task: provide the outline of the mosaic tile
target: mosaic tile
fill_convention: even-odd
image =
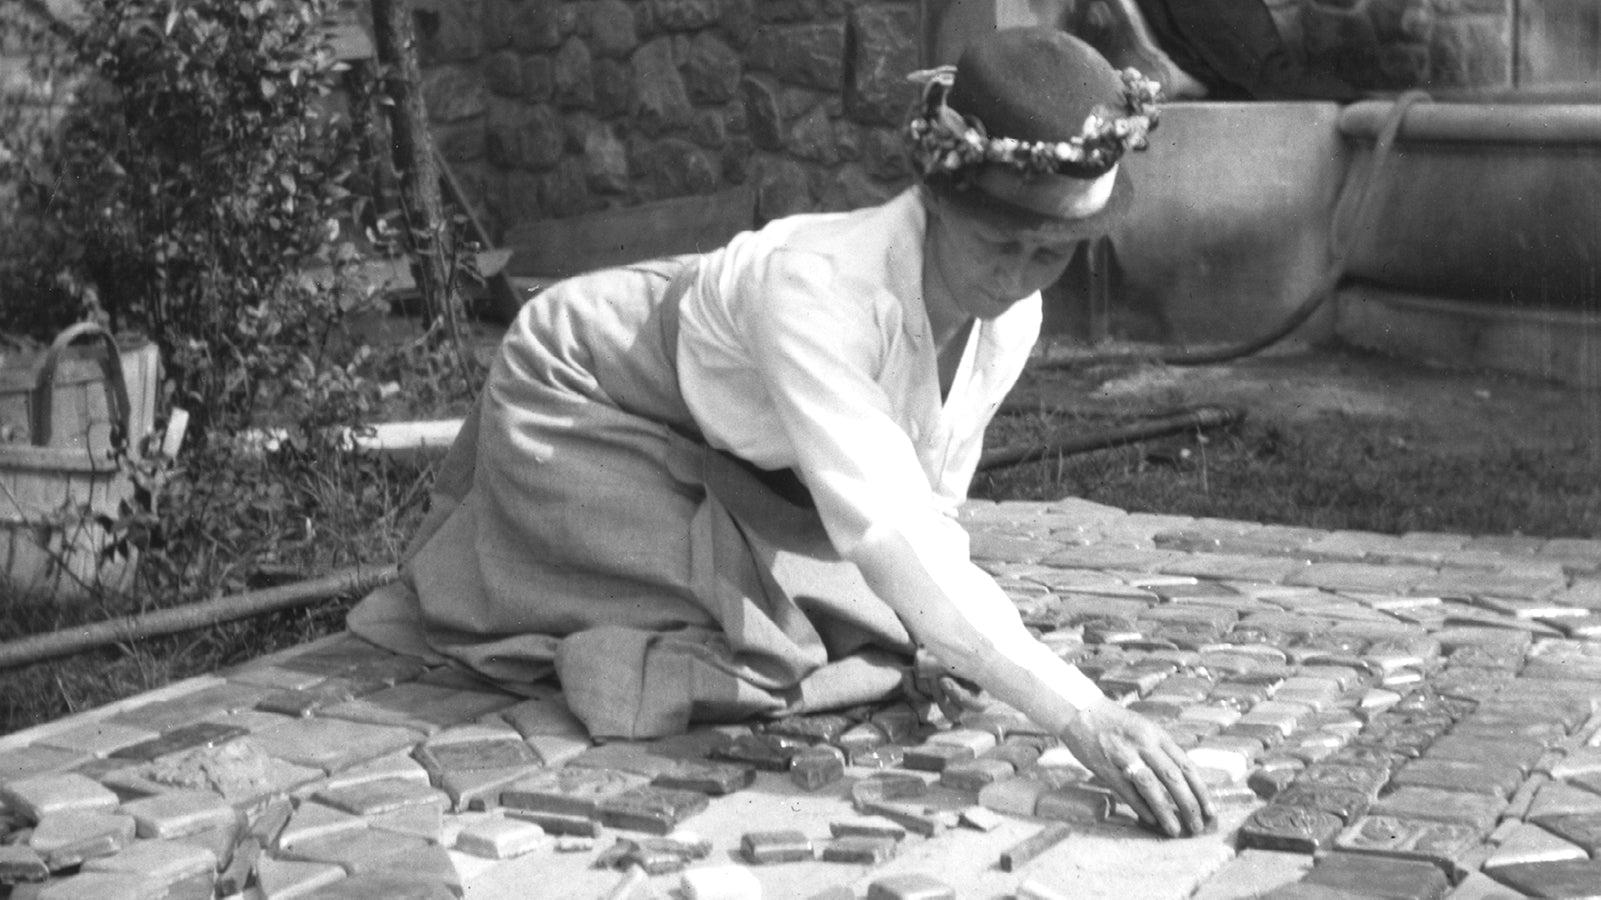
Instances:
[[[740,852],[744,859],[753,864],[759,865],[810,860],[815,857],[812,843],[803,832],[795,830],[748,832],[741,837]]]
[[[55,880],[42,886],[34,896],[39,900],[157,900],[165,897],[168,891],[168,885],[136,874],[96,872],[83,872],[72,876]]]
[[[32,745],[0,754],[0,785],[34,776],[69,770],[89,761],[93,757],[81,752],[36,745]]]
[[[845,763],[842,753],[835,748],[829,747],[820,747],[797,751],[792,757],[789,771],[791,782],[806,791],[814,791],[837,782],[844,777]]]
[[[1592,856],[1601,856],[1601,813],[1574,813],[1531,816],[1531,821],[1538,825],[1578,846]]]
[[[401,684],[322,710],[320,715],[359,722],[411,728],[431,734],[443,728],[472,721],[484,715],[514,705],[516,698],[505,694],[448,688],[413,682]]]
[[[1085,824],[1104,822],[1112,812],[1113,798],[1108,792],[1094,788],[1080,785],[1071,785],[1052,789],[1040,794],[1032,814],[1038,818]]]
[[[439,791],[407,779],[388,779],[314,792],[312,799],[338,810],[359,816],[378,814],[413,805],[434,805],[442,807],[448,802],[446,796]]]
[[[343,867],[329,863],[306,862],[278,859],[264,855],[256,866],[255,875],[264,900],[273,900],[307,895],[319,888],[342,880],[347,876]]]
[[[356,722],[339,719],[314,717],[306,719],[288,721],[280,727],[252,735],[251,741],[268,755],[297,765],[315,768],[331,773],[374,760],[401,749],[413,747],[422,737],[422,733],[413,729]]]
[[[1552,781],[1542,785],[1534,796],[1525,814],[1525,818],[1531,820],[1545,816],[1601,813],[1601,795],[1567,783]]]
[[[978,800],[984,807],[1003,813],[1022,816],[1033,816],[1039,797],[1051,789],[1045,784],[1032,778],[1016,777],[991,784],[984,787],[979,791]]]
[[[1362,791],[1312,785],[1293,785],[1277,795],[1275,802],[1282,805],[1305,807],[1331,813],[1337,816],[1343,824],[1349,824],[1365,813],[1371,804],[1372,798]]]
[[[680,822],[705,810],[709,802],[706,795],[698,792],[675,790],[644,786],[599,798],[597,805],[601,822],[607,826],[656,834],[666,834],[673,830]]]
[[[872,866],[885,862],[895,857],[898,849],[898,842],[891,838],[864,836],[840,836],[827,841],[822,844],[819,854],[822,861]]]
[[[117,854],[88,860],[83,864],[83,871],[111,872],[143,875],[169,886],[195,875],[214,873],[217,862],[215,855],[209,850],[182,842],[161,840],[140,840],[134,842]]]
[[[1424,787],[1461,792],[1489,794],[1507,799],[1521,782],[1524,775],[1517,767],[1445,759],[1421,758],[1407,763],[1392,775],[1390,782],[1391,787]]]
[[[248,684],[219,683],[167,700],[148,703],[112,716],[107,721],[114,724],[166,733],[198,724],[203,721],[252,707],[271,690]]]
[[[1335,839],[1335,846],[1339,851],[1419,860],[1435,864],[1449,875],[1457,870],[1458,862],[1481,844],[1481,832],[1470,826],[1378,815],[1369,815],[1355,820]]]
[[[1036,858],[1050,850],[1067,839],[1072,833],[1072,827],[1060,823],[1045,827],[1029,837],[1015,844],[1001,853],[999,863],[1001,870],[1005,872],[1015,872],[1020,870]]]
[[[36,775],[29,778],[12,781],[0,787],[0,800],[27,820],[37,822],[50,814],[62,812],[108,812],[116,808],[120,801],[115,794],[90,778],[74,773]]]
[[[1431,744],[1427,755],[1429,759],[1484,763],[1504,767],[1511,767],[1523,774],[1529,773],[1546,749],[1537,741],[1522,741],[1506,739],[1475,738],[1469,735],[1452,733],[1441,736]]]
[[[285,824],[271,840],[271,846],[277,849],[287,849],[297,844],[367,827],[365,821],[360,817],[318,802],[307,800],[299,803]]]
[[[1338,852],[1334,852],[1318,859],[1302,883],[1345,890],[1359,896],[1405,900],[1434,900],[1445,895],[1449,885],[1446,876],[1438,867],[1429,863]]]
[[[296,842],[293,846],[280,851],[280,857],[307,862],[321,862],[342,866],[348,874],[410,872],[426,866],[430,848],[444,852],[427,841],[403,835],[361,828]]]
[[[857,780],[851,784],[849,790],[852,801],[858,805],[871,802],[911,799],[923,796],[928,792],[928,781],[917,775],[907,772],[880,772]]]
[[[50,735],[39,742],[41,746],[97,757],[104,757],[119,749],[158,738],[160,733],[150,729],[118,724],[107,721],[96,721]]]
[[[482,858],[500,860],[514,858],[544,848],[552,842],[540,826],[525,821],[503,818],[492,818],[473,823],[465,828],[456,836],[454,847],[458,850]]]
[[[40,821],[28,836],[28,845],[43,856],[48,867],[54,871],[77,865],[85,860],[118,852],[135,839],[136,825],[131,817],[115,814],[92,812],[63,812],[54,814]]]
[[[793,743],[775,735],[742,735],[725,747],[719,748],[710,755],[714,759],[745,765],[763,771],[786,772],[797,747]]]
[[[1379,799],[1371,808],[1372,813],[1405,818],[1415,818],[1470,826],[1482,833],[1489,833],[1507,802],[1491,795],[1459,793],[1419,787],[1404,787]]]
[[[247,729],[209,722],[200,722],[168,730],[158,738],[120,748],[109,755],[114,758],[143,762],[153,761],[159,758],[193,750],[212,748],[248,734]]]
[[[1519,864],[1500,867],[1490,873],[1493,878],[1531,897],[1562,898],[1594,898],[1601,895],[1601,860],[1575,860]]]
[[[888,801],[866,801],[856,803],[857,810],[863,814],[884,817],[911,832],[924,837],[933,837],[944,831],[948,826],[943,817],[925,812],[922,808],[907,804]]]
[[[623,793],[648,784],[650,780],[643,776],[603,769],[563,769],[546,769],[514,783],[500,793],[501,806],[537,811],[599,817],[601,799]]]
[[[1516,822],[1509,834],[1498,846],[1484,864],[1485,871],[1509,865],[1589,858],[1584,849],[1538,825]]]
[[[176,791],[124,803],[118,811],[135,819],[138,836],[142,838],[176,838],[215,828],[237,825],[239,816],[234,807],[217,794],[210,792],[188,791]]]
[[[499,806],[499,796],[503,790],[540,769],[539,765],[532,764],[505,768],[465,770],[441,773],[432,783],[447,796],[451,810],[460,811],[491,809]]]
[[[1238,835],[1239,847],[1244,850],[1249,848],[1300,853],[1314,853],[1328,848],[1344,825],[1335,814],[1307,807],[1273,803],[1255,812],[1241,825]]]

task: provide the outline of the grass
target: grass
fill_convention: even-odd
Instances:
[[[1601,536],[1601,469],[1594,456],[1575,451],[1494,449],[1475,453],[1422,451],[1388,429],[1345,420],[1291,429],[1254,420],[1233,431],[1195,435],[1040,461],[980,474],[972,496],[993,499],[1056,499],[1069,494],[1135,511],[1227,518],[1321,528],[1391,532],[1525,533],[1553,537]],[[424,510],[432,469],[331,455],[292,454],[274,461],[242,462],[243,470],[212,473],[196,480],[209,486],[208,496],[188,498],[197,505],[195,523],[226,522],[228,527],[191,529],[185,555],[215,596],[288,579],[313,577],[359,561],[380,563],[393,561]],[[164,638],[122,645],[0,673],[0,734],[156,688],[172,680],[207,673],[339,630],[353,597]],[[47,600],[14,600],[0,610],[0,641],[201,598],[194,589],[179,589],[70,605]],[[1113,418],[1056,414],[1000,415],[991,431],[990,447],[1037,440],[1055,428],[1090,430],[1117,424]],[[192,580],[177,576],[167,582],[185,586]]]
[[[1000,500],[1049,499],[1072,495],[1133,511],[1219,518],[1320,528],[1402,533],[1416,531],[1593,538],[1601,535],[1601,467],[1586,454],[1550,449],[1503,448],[1472,454],[1419,450],[1384,428],[1343,421],[1320,426],[1301,426],[1292,431],[1271,423],[1248,422],[1241,428],[1040,461],[979,474],[971,496]],[[1066,424],[1061,417],[1003,416],[991,428],[992,445],[1030,441]],[[1105,420],[1083,419],[1076,422],[1086,429],[1105,427]]]

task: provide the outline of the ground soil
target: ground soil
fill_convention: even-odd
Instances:
[[[1039,403],[1087,413],[1139,413],[1202,404],[1221,404],[1242,409],[1253,423],[1273,422],[1295,428],[1344,423],[1393,433],[1393,439],[1421,450],[1444,454],[1474,454],[1517,447],[1577,454],[1601,462],[1601,388],[1586,389],[1486,371],[1455,371],[1338,347],[1309,348],[1301,345],[1214,366],[1178,368],[1149,363],[1093,365],[1034,371],[1020,384],[1012,403]]]

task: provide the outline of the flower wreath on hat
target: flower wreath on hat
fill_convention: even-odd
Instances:
[[[980,120],[960,114],[945,103],[947,94],[954,83],[956,67],[946,66],[912,73],[908,79],[923,85],[923,98],[906,129],[914,163],[922,176],[948,175],[965,182],[987,163],[1007,166],[1024,175],[1061,174],[1079,178],[1095,178],[1110,170],[1128,150],[1144,150],[1148,144],[1148,132],[1157,126],[1160,85],[1131,68],[1121,70],[1127,114],[1121,116],[1099,105],[1086,119],[1079,134],[1065,141],[1024,141],[1012,138],[989,136]]]

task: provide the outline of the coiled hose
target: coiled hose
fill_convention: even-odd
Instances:
[[[1236,344],[1196,349],[1175,349],[1142,354],[1125,351],[1102,354],[1091,354],[1036,364],[1044,368],[1062,368],[1088,364],[1151,361],[1179,367],[1217,364],[1254,355],[1282,341],[1311,318],[1333,295],[1346,274],[1354,229],[1366,219],[1378,193],[1379,174],[1388,160],[1406,115],[1414,104],[1432,101],[1427,92],[1416,90],[1403,93],[1397,98],[1376,139],[1373,153],[1363,170],[1348,177],[1336,202],[1329,238],[1329,264],[1307,298],[1276,325],[1260,335]]]

